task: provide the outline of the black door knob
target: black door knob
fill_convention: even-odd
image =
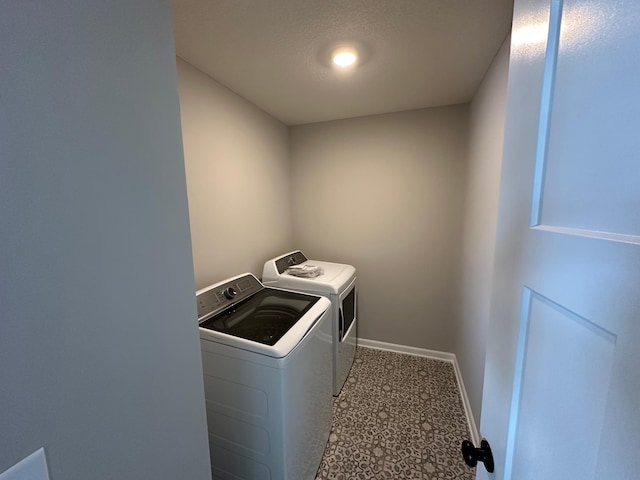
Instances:
[[[484,463],[486,470],[491,474],[494,470],[494,462],[492,453],[489,442],[483,439],[480,448],[475,447],[472,442],[465,440],[462,442],[461,449],[462,455],[466,464],[470,467],[475,467],[479,461]]]

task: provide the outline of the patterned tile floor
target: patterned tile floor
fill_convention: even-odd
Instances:
[[[426,358],[358,347],[353,367],[339,397],[334,399],[332,428],[326,450],[315,480],[393,479],[398,480],[438,480],[443,479],[474,480],[476,471],[464,465],[460,452],[460,442],[470,437],[453,367],[450,363]]]

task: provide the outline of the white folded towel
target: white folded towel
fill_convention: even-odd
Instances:
[[[306,264],[304,265],[296,265],[290,267],[283,273],[299,277],[308,278],[314,278],[324,273],[323,267],[316,265],[312,265]]]

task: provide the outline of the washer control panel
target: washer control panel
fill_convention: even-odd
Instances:
[[[198,312],[198,321],[201,322],[245,299],[251,296],[264,288],[257,278],[251,274],[247,274],[224,283],[217,284],[196,296]]]

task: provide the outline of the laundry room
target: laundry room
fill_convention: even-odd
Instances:
[[[343,98],[356,82],[367,87],[373,74],[391,65],[392,46],[403,45],[392,22],[428,23],[433,10],[413,4],[414,14],[423,17],[409,21],[411,1],[394,16],[365,6],[340,19],[340,7],[326,8],[314,23],[294,8],[270,9],[263,5],[251,14],[238,5],[177,1],[174,6],[178,82],[196,288],[200,288],[246,271],[260,277],[265,260],[299,248],[309,257],[354,265],[358,271],[358,343],[413,353],[455,355],[466,387],[470,413],[480,419],[485,336],[489,313],[488,299],[496,221],[509,48],[510,2],[492,2],[493,10],[476,19],[475,36],[483,36],[482,47],[470,54],[471,36],[447,46],[459,70],[474,80],[442,93],[435,93],[424,108],[384,109],[377,98],[360,105]],[[348,74],[314,57],[329,53],[333,41],[351,40],[367,46],[365,61]],[[286,73],[299,78],[297,95],[317,95],[298,102],[272,100],[282,93],[272,83],[284,74],[269,62],[299,62],[299,67],[287,65]],[[286,41],[299,33],[267,24],[280,18],[313,23],[308,38],[317,37],[309,47],[289,46]],[[214,77],[217,71],[240,89],[251,92],[277,110],[280,119],[243,97]],[[417,46],[403,61],[415,63],[423,54]],[[469,11],[458,19],[458,30],[475,14]],[[441,77],[455,76],[454,67],[442,68]],[[405,83],[407,70],[389,76]],[[378,36],[369,32],[372,22],[380,22]],[[242,38],[249,27],[256,30],[254,37]],[[396,92],[377,87],[392,100]],[[251,57],[251,65],[241,65],[239,58]],[[260,66],[266,71],[238,74]],[[331,102],[333,111],[317,105]],[[341,102],[320,95],[341,96]],[[256,27],[262,17],[266,25]]]
[[[319,40],[298,50],[299,71],[330,81],[331,91],[275,92],[276,105],[287,105],[291,113],[269,112],[187,54],[182,37],[195,32],[194,14],[210,33],[222,30],[210,23],[217,18],[230,34],[249,39],[256,27],[234,21],[258,22],[266,34],[280,16],[292,26],[281,33],[296,33],[297,20],[268,3],[250,3],[256,14],[229,21],[248,8],[249,2],[166,2],[123,2],[117,9],[97,0],[74,4],[8,2],[2,18],[3,59],[2,98],[3,189],[3,259],[1,360],[3,381],[0,471],[28,479],[208,478],[211,470],[205,399],[212,390],[229,396],[219,402],[218,421],[229,422],[228,410],[265,405],[256,391],[264,387],[273,416],[268,427],[257,414],[224,430],[229,442],[248,440],[244,450],[279,452],[319,452],[348,438],[340,431],[326,443],[331,420],[341,414],[354,439],[367,433],[374,416],[359,410],[372,395],[360,388],[388,389],[396,381],[408,389],[389,392],[402,406],[398,420],[420,430],[424,409],[453,425],[440,445],[452,453],[426,461],[424,467],[450,471],[449,460],[470,475],[459,454],[460,439],[468,437],[467,417],[479,419],[487,305],[476,307],[473,294],[484,300],[491,257],[506,85],[511,7],[508,0],[490,0],[496,11],[470,6],[464,18],[416,8],[424,2],[383,2],[367,14],[368,3],[330,4],[331,19],[322,20],[325,2],[286,3]],[[329,314],[330,307],[311,294],[298,314],[306,319],[320,307],[325,317],[311,339],[301,322],[284,337],[310,344],[305,354],[289,362],[280,345],[262,347],[270,358],[241,386],[242,365],[256,363],[239,339],[225,388],[203,381],[203,356],[215,359],[204,367],[227,365],[230,345],[200,348],[194,295],[207,286],[248,272],[256,276],[234,281],[204,306],[216,305],[217,299],[245,295],[243,284],[256,286],[266,261],[298,249],[310,258],[348,266],[345,281],[334,295],[345,307]],[[423,439],[407,442],[397,427],[398,443],[379,433],[374,448],[380,458],[364,465],[383,474],[430,453]],[[263,77],[283,75],[279,67],[268,64],[283,56],[257,36],[252,46],[267,68],[255,74],[240,70],[241,77],[268,94],[271,88]],[[350,357],[337,388],[332,381],[330,344],[338,323],[354,351],[356,339],[363,352]],[[328,50],[353,38],[361,56],[353,76],[331,68]],[[436,42],[407,45],[403,32],[430,30],[468,31],[451,45],[455,55]],[[385,96],[370,92],[357,105],[348,100],[360,71],[383,82]],[[436,58],[425,74],[459,90],[449,98],[405,69],[423,59]],[[335,466],[349,467],[354,452],[318,469],[320,457],[291,466],[329,479]],[[389,69],[393,39],[410,48],[403,64]],[[427,97],[384,104],[403,90],[406,80]],[[465,263],[466,239],[473,239],[474,258],[487,257],[481,268]],[[456,374],[467,385],[468,405],[461,406]],[[463,279],[473,313],[464,320]],[[205,57],[213,53],[197,37],[191,41]],[[459,69],[445,73],[446,55],[456,60]],[[404,447],[414,449],[399,460],[392,452]],[[391,413],[384,405],[378,416],[386,424]],[[450,394],[442,410],[431,402]],[[270,472],[281,472],[286,464],[279,458]],[[351,13],[340,21],[340,5]],[[290,303],[303,305],[300,292]],[[317,403],[303,401],[312,392]]]
[[[623,0],[400,0],[386,1],[240,0],[32,1],[4,0],[0,17],[0,408],[0,480],[225,479],[329,480],[338,478],[635,479],[639,470],[640,426],[639,326],[640,202],[638,150],[640,3]]]

